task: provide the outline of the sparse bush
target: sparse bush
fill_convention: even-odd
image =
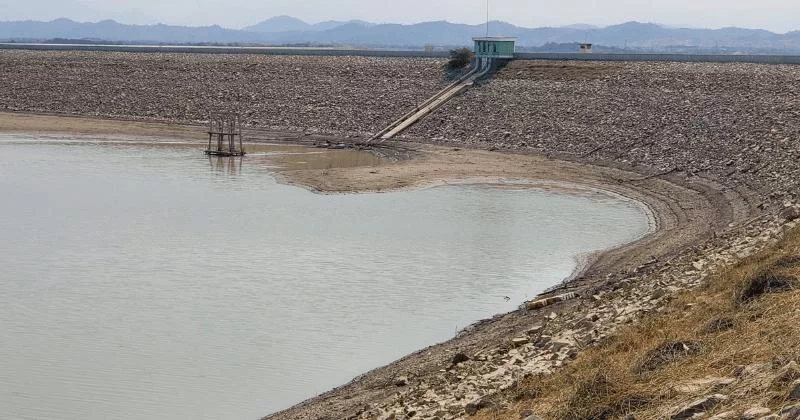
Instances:
[[[775,268],[791,268],[800,267],[800,255],[791,255],[784,257],[780,258],[774,265]]]
[[[667,364],[679,361],[684,358],[698,354],[701,346],[697,343],[689,341],[668,341],[649,351],[645,356],[644,360],[639,367],[638,372],[646,372],[658,369]]]
[[[450,51],[450,59],[447,65],[448,69],[455,70],[463,68],[470,64],[474,58],[474,54],[471,49],[467,48],[459,48]]]
[[[731,329],[735,327],[735,322],[732,318],[726,317],[718,318],[710,322],[699,331],[702,334],[712,334],[721,332],[726,331]]]
[[[758,274],[746,282],[744,289],[740,293],[739,300],[743,302],[748,302],[756,299],[767,293],[776,293],[789,291],[795,289],[797,281],[794,277],[770,271],[766,271]]]
[[[565,405],[557,417],[572,420],[594,419],[603,420],[619,418],[640,407],[645,406],[651,401],[651,397],[633,394],[629,395],[627,391],[628,385],[624,373],[617,371],[611,366],[600,366],[597,370],[582,378],[575,385],[575,392]]]

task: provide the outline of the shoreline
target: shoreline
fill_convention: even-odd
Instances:
[[[576,258],[576,268],[570,277],[546,291],[540,297],[567,290],[582,295],[603,285],[615,274],[635,271],[657,259],[662,259],[710,236],[723,226],[736,226],[752,216],[750,211],[745,212],[748,218],[736,217],[735,203],[722,200],[704,191],[714,185],[713,180],[701,185],[675,183],[670,180],[615,168],[522,153],[500,152],[403,142],[402,147],[409,149],[412,157],[380,166],[324,169],[279,170],[274,174],[279,181],[321,193],[383,192],[414,188],[430,188],[438,185],[489,184],[500,181],[547,190],[558,187],[628,200],[646,210],[651,228],[641,237],[631,242]],[[335,414],[353,413],[356,406],[391,401],[396,390],[392,382],[398,371],[415,378],[431,378],[439,374],[442,365],[446,365],[454,352],[476,353],[488,343],[504,341],[518,334],[545,315],[516,311],[469,326],[456,338],[419,351],[393,363],[366,373],[347,384],[266,418],[299,418],[318,417],[333,405]],[[196,138],[202,144],[203,126],[172,126],[165,124],[45,115],[0,113],[0,133],[88,135],[120,135],[141,136],[150,140],[173,138],[185,139]],[[303,145],[292,136],[283,140],[275,139],[276,143]]]
[[[358,194],[421,190],[446,186],[494,186],[533,189],[550,193],[591,197],[597,195],[629,203],[640,209],[648,220],[648,229],[640,235],[630,241],[616,244],[604,249],[577,255],[574,257],[575,267],[569,275],[557,283],[547,288],[544,293],[561,287],[579,277],[588,270],[595,261],[601,258],[603,254],[625,246],[630,246],[659,230],[659,217],[649,204],[610,190],[597,187],[592,187],[578,183],[559,182],[536,178],[523,178],[513,179],[493,177],[424,180],[417,184],[385,190],[357,189],[333,192],[317,188],[312,184],[304,184],[289,176],[281,175],[284,170],[274,169],[273,176],[282,184],[295,186],[319,194]],[[13,132],[0,130],[0,135],[9,135],[14,133],[26,136],[46,135],[52,136],[54,141],[61,141],[59,137],[81,136],[76,142],[93,141],[105,143],[162,144],[199,145],[203,142],[192,141],[188,138],[181,140],[169,140],[160,136],[152,137],[131,135],[130,137],[101,137],[112,135],[100,133],[91,134],[60,132],[41,132],[25,131]],[[289,141],[291,146],[308,147],[306,145]],[[48,115],[47,118],[63,118],[58,116]],[[245,143],[253,145],[265,143]],[[0,112],[0,118],[4,117]],[[114,120],[102,120],[108,122]]]
[[[522,410],[502,416],[504,408],[527,403],[526,384],[542,375],[567,376],[587,358],[614,345],[628,330],[665,317],[673,305],[679,317],[688,311],[679,304],[687,296],[701,296],[717,276],[780,238],[788,227],[800,225],[800,125],[794,123],[800,98],[791,88],[800,80],[800,67],[745,64],[537,61],[514,61],[480,86],[465,92],[407,130],[397,141],[376,145],[373,153],[394,161],[380,167],[373,157],[334,160],[362,164],[372,159],[371,168],[330,169],[326,159],[317,171],[282,171],[282,181],[323,193],[408,189],[458,179],[545,179],[605,189],[647,204],[658,217],[657,231],[642,239],[599,254],[581,256],[582,268],[569,280],[519,310],[477,323],[454,339],[414,353],[269,418],[429,419],[450,420],[474,415],[478,418],[516,418]],[[2,56],[3,110],[13,113],[0,116],[0,125],[17,129],[85,132],[208,139],[198,127],[213,109],[238,109],[246,118],[248,138],[282,144],[362,141],[448,84],[437,60],[243,55],[232,61],[220,56],[7,51]],[[214,84],[231,95],[209,98],[206,87]]]
[[[320,174],[301,169],[297,171],[289,170],[274,170],[273,175],[279,182],[303,188],[316,193],[326,194],[341,193],[375,193],[432,188],[449,185],[483,185],[498,184],[531,188],[559,193],[598,194],[633,203],[643,211],[648,219],[649,228],[647,232],[629,242],[575,257],[575,268],[568,277],[547,289],[547,291],[559,288],[582,276],[605,254],[624,247],[632,246],[651,235],[657,233],[661,224],[661,218],[649,203],[624,194],[609,188],[577,182],[567,182],[554,180],[544,177],[509,178],[492,175],[472,177],[464,173],[454,174],[449,178],[422,178],[409,185],[371,188],[364,184],[351,188],[341,188],[344,183],[336,185],[324,185]],[[68,116],[52,114],[0,112],[0,134],[71,136],[77,135],[99,141],[105,140],[93,137],[114,135],[115,139],[105,139],[110,142],[116,141],[168,143],[178,139],[180,144],[205,144],[204,140],[197,136],[204,135],[204,126],[181,125],[125,119],[95,118],[84,116]],[[418,156],[406,156],[402,161],[408,162],[426,155],[418,149],[424,143],[410,143],[417,148],[413,154]],[[285,143],[296,146],[308,146],[290,137],[283,140],[276,140],[276,144]],[[443,146],[432,146],[440,151],[448,148]],[[264,142],[251,142],[258,145]]]

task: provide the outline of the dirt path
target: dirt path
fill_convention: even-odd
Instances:
[[[606,282],[615,273],[630,272],[658,260],[667,260],[693,245],[753,216],[754,212],[750,205],[752,192],[727,188],[718,181],[676,173],[657,175],[637,173],[621,169],[553,159],[531,154],[507,153],[410,143],[400,143],[412,157],[380,166],[315,170],[283,170],[277,174],[285,182],[325,193],[379,191],[418,187],[457,182],[486,182],[509,181],[522,182],[542,188],[579,191],[583,193],[620,195],[645,204],[652,213],[657,228],[654,233],[634,243],[593,256],[576,279],[564,287],[579,292]],[[528,328],[541,314],[533,312],[516,312],[480,324],[464,336],[416,353],[390,365],[365,374],[353,382],[268,418],[344,418],[362,412],[365,406],[391,398],[396,391],[393,379],[400,374],[413,377],[420,381],[436,376],[450,361],[456,352],[474,353],[492,343],[500,342]],[[0,113],[0,132],[54,133],[99,135],[103,134],[145,137],[153,140],[175,138],[195,138],[202,142],[204,127],[171,125],[132,121],[121,121],[71,117]]]

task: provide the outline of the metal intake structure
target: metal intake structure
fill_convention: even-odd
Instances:
[[[210,118],[208,128],[208,147],[205,151],[205,155],[220,156],[244,156],[246,153],[243,146],[243,141],[241,121],[239,115],[234,113],[226,113],[224,114],[216,114]]]

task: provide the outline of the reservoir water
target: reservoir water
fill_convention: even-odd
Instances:
[[[268,146],[242,160],[208,160],[197,145],[99,142],[88,139],[1,135],[0,140],[0,418],[68,420],[133,419],[255,419],[337,386],[364,372],[426,346],[444,341],[471,323],[510,310],[571,274],[579,255],[631,241],[649,231],[649,218],[640,205],[600,193],[562,194],[512,185],[455,185],[392,193],[323,195],[278,183],[272,175],[276,166],[377,164],[371,155]]]

